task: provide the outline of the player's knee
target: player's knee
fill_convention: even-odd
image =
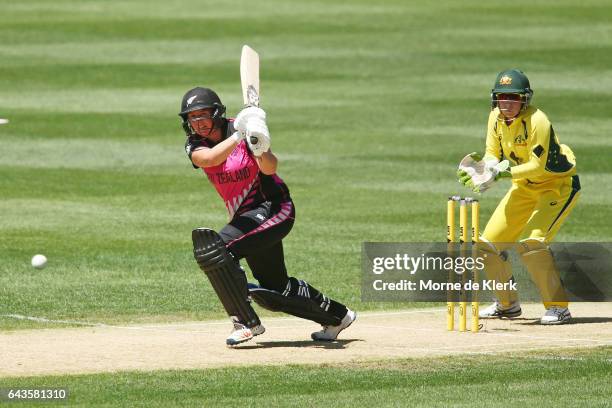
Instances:
[[[286,296],[299,296],[307,298],[313,298],[317,293],[310,293],[314,290],[305,280],[301,280],[294,277],[289,277],[286,287],[283,293]]]
[[[547,243],[542,239],[532,238],[528,238],[520,241],[517,247],[517,251],[521,257],[532,255],[538,253],[549,252],[549,248]]]
[[[493,242],[483,239],[477,243],[477,251],[479,256],[485,258],[492,256],[499,257],[499,256],[504,257],[505,252],[499,250],[497,246]]]
[[[495,244],[488,242],[479,242],[477,245],[477,255],[482,259],[487,277],[490,279],[496,279],[505,282],[512,279],[512,270],[508,252],[504,250],[500,251]]]
[[[194,256],[198,264],[205,272],[225,264],[230,257],[223,241],[217,232],[213,230],[205,228],[199,228],[192,231],[192,238],[194,250]]]
[[[312,298],[317,295],[318,291],[308,284],[305,280],[301,280],[294,277],[288,277],[284,280],[274,280],[262,278],[263,279],[258,279],[261,287],[266,289],[273,290],[287,297],[294,297],[298,296],[308,298]],[[313,291],[317,293],[312,293]]]
[[[289,278],[285,278],[283,279],[279,278],[273,279],[265,277],[257,277],[260,287],[270,290],[277,291],[275,292],[283,293],[287,286],[289,282]]]

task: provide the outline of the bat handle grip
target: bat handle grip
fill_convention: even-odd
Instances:
[[[259,107],[259,102],[257,97],[257,100],[254,101],[252,100],[245,104],[245,108],[254,106],[255,107]],[[258,142],[258,137],[254,136],[250,136],[250,140],[251,144],[257,144]]]

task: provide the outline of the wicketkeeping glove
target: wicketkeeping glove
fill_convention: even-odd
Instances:
[[[475,192],[481,193],[489,189],[493,183],[501,178],[512,176],[509,167],[509,162],[505,160],[501,162],[497,162],[497,160],[483,160],[480,154],[474,152],[465,156],[461,162],[457,171],[458,181]]]
[[[472,152],[464,157],[459,166],[459,168],[456,173],[458,178],[459,183],[469,188],[473,188],[474,184],[472,180],[472,175],[466,171],[466,167],[472,167],[476,164],[482,161],[482,156],[476,152]],[[467,159],[471,159],[471,161]]]

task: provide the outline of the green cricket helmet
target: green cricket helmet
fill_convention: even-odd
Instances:
[[[526,75],[521,71],[517,69],[511,69],[500,72],[497,76],[494,85],[491,91],[491,99],[492,107],[496,107],[497,105],[498,94],[517,94],[521,96],[522,106],[521,110],[526,109],[530,103],[533,95],[533,91],[530,87],[530,82]]]

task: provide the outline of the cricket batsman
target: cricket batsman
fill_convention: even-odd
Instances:
[[[185,150],[194,168],[201,169],[225,203],[231,221],[218,231],[206,228],[196,228],[192,233],[195,260],[209,280],[233,324],[233,329],[226,341],[227,346],[234,346],[263,333],[265,329],[251,304],[251,299],[266,309],[284,312],[322,324],[322,330],[312,333],[312,339],[318,341],[332,341],[356,319],[356,313],[320,292],[307,282],[288,275],[284,260],[283,239],[291,231],[295,218],[295,208],[287,186],[277,174],[278,159],[270,149],[271,140],[266,121],[266,112],[255,106],[244,108],[234,120],[225,118],[226,108],[213,90],[196,86],[183,96],[180,115],[186,136]],[[248,284],[245,272],[238,262],[244,258],[261,286]]]
[[[512,246],[517,247],[521,259],[540,293],[546,311],[540,321],[544,325],[564,324],[570,321],[571,317],[565,292],[548,245],[553,239],[573,209],[580,195],[580,184],[576,169],[576,161],[572,150],[560,142],[546,114],[531,104],[533,93],[527,76],[517,68],[499,72],[491,93],[492,109],[488,119],[485,156],[471,153],[465,158],[482,165],[491,176],[488,182],[475,182],[476,174],[460,165],[458,172],[459,182],[482,193],[494,182],[504,178],[511,179],[512,185],[493,213],[481,237],[483,254],[488,278],[507,283],[512,279],[511,267],[504,250]],[[480,311],[480,318],[513,318],[522,315],[518,296],[515,291],[496,291],[497,299],[494,304]]]

